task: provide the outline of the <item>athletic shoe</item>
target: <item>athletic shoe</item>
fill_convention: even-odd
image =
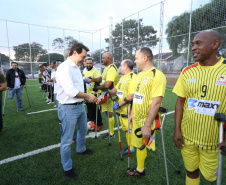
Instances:
[[[102,136],[103,139],[108,139],[109,137],[108,132],[106,135]],[[113,135],[110,135],[110,139],[114,139],[115,137],[114,133]]]
[[[140,176],[145,176],[145,170],[142,171],[144,172],[140,172],[135,169],[132,169],[128,171],[127,169],[126,175],[129,177]]]
[[[58,105],[54,105],[54,108],[58,107],[56,106]]]
[[[24,112],[24,109],[22,108],[16,111],[20,112]]]
[[[90,149],[86,149],[85,151],[80,153],[78,151],[77,154],[87,154],[88,155],[93,154],[93,151]]]
[[[97,129],[92,130],[94,131],[97,130],[98,131],[103,127],[101,126],[97,126]]]
[[[46,104],[54,104],[54,102],[51,102],[51,101]]]
[[[61,125],[61,122],[58,123]]]
[[[65,173],[65,177],[69,180],[75,180],[76,176],[73,170],[72,169],[68,171],[64,171]]]
[[[47,98],[46,103],[50,102],[51,100]]]
[[[124,155],[128,154],[128,149],[129,148],[125,149],[122,151],[122,155]],[[134,153],[135,151],[135,149],[134,146],[132,150],[130,150],[130,153]]]

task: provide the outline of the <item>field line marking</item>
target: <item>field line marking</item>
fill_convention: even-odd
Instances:
[[[0,165],[8,163],[16,160],[25,158],[31,156],[41,153],[57,148],[61,147],[59,142],[58,144],[52,145],[46,147],[31,151],[32,152],[28,152],[24,154],[23,154],[8,158],[4,159],[0,161]],[[95,138],[95,132],[91,132],[85,137],[88,138]],[[104,131],[97,132],[97,137],[101,136],[100,135],[108,132],[108,130],[104,130]],[[168,115],[173,113],[176,111],[172,111],[167,113],[165,114]],[[114,130],[116,130],[119,128],[115,127]],[[121,130],[121,125],[120,128]]]
[[[55,109],[42,110],[40,111],[27,113],[28,115],[31,114],[35,114],[39,113],[46,112],[54,110],[57,110],[57,108],[53,108]]]

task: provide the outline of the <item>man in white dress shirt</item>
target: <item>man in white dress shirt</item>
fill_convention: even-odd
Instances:
[[[87,55],[88,48],[80,43],[75,43],[70,50],[69,57],[61,64],[59,66],[56,73],[56,80],[58,84],[57,99],[59,103],[58,106],[58,116],[61,122],[61,145],[60,149],[61,157],[61,163],[62,163],[66,178],[70,180],[75,180],[75,174],[72,168],[71,147],[74,131],[77,124],[77,131],[76,152],[79,154],[93,154],[92,150],[86,148],[87,121],[86,113],[83,102],[84,98],[93,103],[97,102],[97,98],[92,94],[88,94],[84,93],[84,87],[83,78],[79,66],[84,62]]]

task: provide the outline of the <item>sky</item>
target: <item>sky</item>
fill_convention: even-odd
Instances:
[[[52,42],[55,38],[59,37],[63,38],[63,29],[53,29],[56,28],[63,28],[65,36],[72,36],[87,45],[92,52],[108,44],[103,40],[109,36],[109,17],[113,17],[113,23],[119,23],[123,18],[130,19],[137,19],[138,15],[137,12],[140,11],[139,18],[143,18],[144,25],[152,25],[159,33],[160,17],[160,0],[102,0],[83,0],[85,1],[72,0],[21,0],[17,1],[13,0],[0,0],[1,11],[0,12],[0,52],[8,55],[8,41],[9,43],[11,56],[13,59],[13,51],[12,46],[14,46],[28,42],[37,42],[43,45],[43,47],[51,52],[62,52],[53,49]],[[190,12],[191,4],[191,0],[166,0],[164,3],[164,30],[168,21],[186,11]],[[193,9],[199,7],[201,3],[210,1],[208,0],[193,0]],[[9,40],[7,41],[6,21],[7,19],[8,35]],[[12,21],[31,24],[30,25],[11,22]],[[85,31],[90,33],[85,33],[81,31]],[[36,26],[34,25],[43,25],[41,26]],[[50,27],[48,30],[46,26]],[[69,31],[71,30],[78,30],[76,31]]]

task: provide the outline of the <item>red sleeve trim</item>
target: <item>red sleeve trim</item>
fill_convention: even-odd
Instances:
[[[197,67],[198,66],[198,62],[190,66],[186,67],[182,73],[183,75],[185,72],[186,71],[193,67]]]

